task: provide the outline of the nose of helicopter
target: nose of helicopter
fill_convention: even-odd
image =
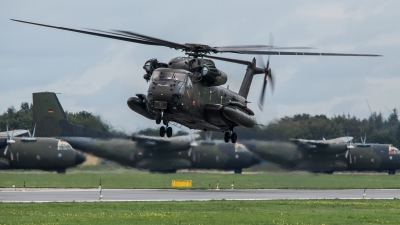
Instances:
[[[170,81],[163,81],[155,84],[151,90],[152,99],[154,102],[154,107],[157,108],[164,109],[162,108],[167,106],[165,104],[163,107],[162,103],[170,103],[173,105],[178,105],[179,103],[179,96],[182,95],[181,91],[183,83],[182,82]]]

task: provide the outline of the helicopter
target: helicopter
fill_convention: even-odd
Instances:
[[[12,19],[13,21],[64,30],[147,45],[167,47],[184,52],[185,56],[175,57],[167,63],[158,61],[155,57],[146,61],[143,68],[146,72],[143,77],[149,85],[147,94],[139,93],[127,100],[128,107],[137,113],[151,120],[155,120],[156,124],[162,124],[159,131],[160,137],[171,137],[173,131],[171,125],[182,125],[192,129],[208,131],[220,131],[225,132],[223,141],[237,143],[237,134],[233,131],[235,127],[240,126],[247,128],[251,128],[256,125],[255,114],[247,105],[247,98],[254,75],[259,74],[264,74],[264,79],[258,105],[262,112],[264,96],[268,80],[273,91],[275,79],[269,64],[271,55],[331,56],[381,56],[373,54],[318,53],[312,52],[280,51],[290,49],[312,49],[308,47],[278,47],[273,45],[274,36],[270,35],[270,45],[241,45],[213,47],[205,44],[191,43],[182,44],[130,31],[119,30],[105,31],[93,29],[75,29]],[[214,59],[248,66],[238,93],[221,86],[227,83],[228,75],[216,67]],[[252,61],[210,55],[218,53],[229,53],[259,55],[268,55],[268,62],[264,64],[260,56],[257,61],[254,57]]]

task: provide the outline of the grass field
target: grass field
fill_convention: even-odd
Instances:
[[[341,224],[400,224],[400,200],[295,200],[273,201],[225,201],[188,202],[124,202],[68,203],[0,203],[0,224],[122,224],[248,224]]]
[[[189,179],[193,181],[193,188],[202,189],[215,188],[218,180],[220,188],[230,188],[233,181],[236,189],[267,189],[265,188],[295,189],[378,189],[377,188],[400,189],[399,175],[389,176],[385,173],[373,174],[336,174],[330,175],[322,174],[318,175],[301,172],[287,173],[289,172],[240,174],[206,172],[197,173],[157,174],[137,171],[118,166],[110,165],[104,166],[87,166],[74,169],[68,170],[66,174],[60,174],[37,171],[0,171],[0,188],[10,188],[14,184],[20,188],[25,180],[27,188],[41,187],[44,188],[97,188],[101,178],[103,188],[171,188],[171,179]]]

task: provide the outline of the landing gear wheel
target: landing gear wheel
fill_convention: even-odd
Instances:
[[[56,170],[57,174],[65,174],[66,172],[66,168],[60,168]]]
[[[228,143],[230,139],[230,133],[229,132],[225,132],[224,139],[225,142]]]
[[[161,122],[161,114],[156,114],[156,119],[155,117],[156,124],[160,124]]]
[[[168,122],[170,122],[168,120],[168,116],[164,114],[162,120],[164,125],[168,126]]]
[[[234,169],[234,173],[237,174],[241,174],[242,172],[242,168],[238,168],[240,169]]]
[[[170,138],[172,135],[172,131],[173,133],[172,127],[167,127],[166,132],[168,138]]]
[[[159,135],[160,133],[160,137],[164,137],[166,132],[166,128],[163,126],[160,127]]]
[[[232,143],[236,143],[237,141],[237,134],[236,133],[232,133],[230,138]]]
[[[395,174],[395,170],[388,170],[388,175],[394,175]]]

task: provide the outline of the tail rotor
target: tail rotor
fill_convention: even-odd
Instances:
[[[272,93],[274,92],[275,84],[275,78],[269,66],[270,64],[270,55],[268,55],[268,59],[266,65],[264,62],[263,58],[259,55],[257,55],[257,63],[259,66],[257,67],[263,68],[264,74],[264,81],[262,87],[260,98],[258,104],[259,107],[261,111],[263,111],[264,101],[265,92],[268,81],[269,78],[270,82]],[[274,37],[271,32],[269,42],[270,49],[273,48]]]

